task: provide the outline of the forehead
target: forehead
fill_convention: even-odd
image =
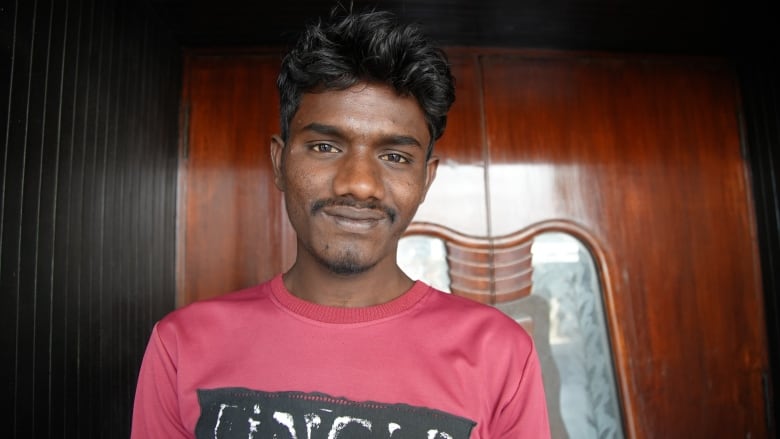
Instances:
[[[427,145],[430,139],[424,113],[413,96],[399,96],[391,87],[380,84],[359,83],[343,90],[328,90],[303,94],[299,107],[290,124],[290,131],[292,136],[314,123],[332,126],[347,135],[403,135],[415,137],[421,145]]]

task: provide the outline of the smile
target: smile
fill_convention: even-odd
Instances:
[[[351,232],[364,232],[372,229],[378,225],[388,217],[380,211],[375,209],[365,209],[346,206],[334,206],[323,209],[323,214],[334,222],[340,228],[344,229]]]

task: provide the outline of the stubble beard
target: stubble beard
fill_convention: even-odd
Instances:
[[[351,276],[360,274],[365,272],[376,266],[377,262],[371,263],[361,263],[358,253],[352,250],[348,249],[339,254],[329,259],[317,252],[312,253],[319,264],[332,273],[343,276]]]
[[[323,252],[318,252],[312,248],[308,248],[309,252],[319,264],[334,274],[345,276],[351,276],[363,273],[371,269],[377,265],[379,261],[367,263],[360,261],[360,251],[353,248],[348,248],[340,250],[338,254],[328,257],[324,255],[329,249],[329,245],[326,245]],[[397,217],[397,213],[394,209],[375,201],[362,202],[356,201],[346,197],[337,197],[335,198],[318,200],[313,203],[309,210],[311,217],[315,217],[319,211],[328,206],[334,206],[338,205],[349,206],[359,208],[369,208],[379,210],[384,213],[391,224],[396,222]]]

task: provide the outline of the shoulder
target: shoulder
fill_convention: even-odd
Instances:
[[[172,332],[195,332],[234,325],[239,323],[246,317],[260,313],[267,308],[266,304],[270,304],[270,281],[262,284],[246,288],[215,297],[194,302],[177,309],[164,316],[157,324],[158,332],[163,336]]]
[[[443,325],[448,331],[457,330],[472,333],[474,338],[499,349],[511,349],[526,353],[533,349],[533,340],[526,330],[515,320],[500,310],[490,305],[467,298],[440,291],[432,288],[434,290],[429,305],[426,309],[426,317]]]
[[[464,297],[441,291],[434,288],[430,287],[433,293],[431,296],[432,300],[432,305],[439,310],[473,320],[485,320],[493,324],[510,328],[519,327],[519,324],[510,317],[500,310],[488,304]]]
[[[427,334],[426,340],[435,340],[437,350],[443,348],[448,352],[456,352],[471,365],[474,379],[488,388],[487,395],[503,395],[509,382],[511,388],[521,382],[528,373],[532,373],[538,358],[533,338],[520,323],[496,307],[470,299],[435,290],[424,308],[424,315],[415,316],[414,320],[425,321],[416,325],[415,332]]]

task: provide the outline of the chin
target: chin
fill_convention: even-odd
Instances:
[[[364,265],[348,262],[338,261],[336,262],[326,263],[326,267],[331,273],[344,276],[348,276],[357,275],[365,272],[374,266],[368,265]]]
[[[346,251],[339,255],[328,257],[321,255],[315,255],[317,261],[329,271],[335,274],[347,276],[360,274],[365,272],[377,265],[377,262],[369,262],[361,259],[357,253],[350,251]]]

